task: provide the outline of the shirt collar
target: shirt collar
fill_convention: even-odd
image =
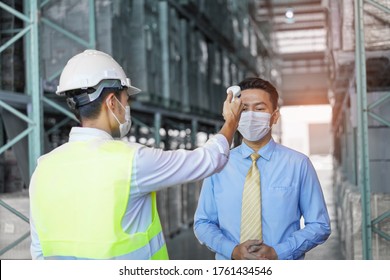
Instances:
[[[273,139],[271,138],[269,142],[258,151],[258,153],[260,156],[268,161],[269,161],[275,148],[275,144],[276,145]],[[241,153],[243,158],[248,158],[254,152],[252,148],[249,147],[246,143],[242,142],[241,147]]]
[[[113,138],[111,135],[104,131],[99,129],[86,127],[72,127],[72,128],[69,135],[69,142],[78,141],[86,141],[95,139],[106,140],[113,140]]]

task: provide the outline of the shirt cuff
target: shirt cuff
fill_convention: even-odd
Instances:
[[[217,144],[220,153],[221,153],[227,156],[229,156],[230,148],[229,149],[229,144],[227,140],[224,135],[220,134],[217,134],[215,135],[207,141],[206,146],[209,144]]]
[[[288,260],[292,259],[292,251],[290,247],[288,242],[286,242],[278,244],[273,247],[277,255],[279,260]]]
[[[227,240],[221,243],[221,254],[228,259],[232,259],[232,253],[234,249],[237,245],[236,243],[230,240]]]

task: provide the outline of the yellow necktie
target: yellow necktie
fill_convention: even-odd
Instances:
[[[261,202],[260,173],[256,163],[260,156],[260,155],[254,152],[251,156],[252,161],[252,165],[247,174],[244,186],[242,202],[241,225],[240,243],[244,242],[248,240],[257,239],[262,239],[261,211]]]

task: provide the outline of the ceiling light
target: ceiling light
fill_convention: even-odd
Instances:
[[[285,15],[286,18],[289,19],[293,19],[294,17],[294,12],[292,8],[287,8]]]

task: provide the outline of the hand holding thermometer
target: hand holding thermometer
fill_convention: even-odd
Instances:
[[[232,103],[237,96],[239,98],[241,95],[241,90],[239,86],[235,85],[234,86],[230,86],[227,90],[227,93],[229,93],[229,91],[232,91],[233,94]]]

